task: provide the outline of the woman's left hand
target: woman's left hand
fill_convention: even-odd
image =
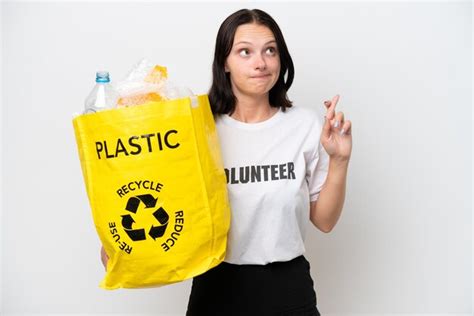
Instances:
[[[344,119],[344,114],[341,112],[336,113],[336,106],[339,99],[339,95],[337,95],[330,101],[325,101],[324,104],[327,110],[321,136],[321,143],[329,155],[331,159],[335,159],[341,161],[348,161],[350,158],[352,146],[352,140],[351,121]]]

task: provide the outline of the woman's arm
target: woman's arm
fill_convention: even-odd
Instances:
[[[101,260],[103,265],[105,269],[106,271],[107,269],[107,263],[109,259],[109,258],[102,244],[101,249]]]
[[[344,113],[340,112],[336,113],[336,105],[340,99],[338,94],[330,101],[325,101],[324,103],[327,109],[325,120],[321,135],[321,143],[329,156],[329,161],[328,172],[325,183],[322,188],[317,201],[310,203],[310,220],[317,228],[324,232],[329,233],[335,226],[341,214],[345,198],[346,180],[348,166],[352,148],[352,121],[344,119]]]
[[[318,200],[310,203],[310,219],[314,226],[323,232],[328,233],[334,228],[341,214],[345,197],[347,171],[348,169],[349,160],[344,160],[330,159],[327,178],[321,190]]]

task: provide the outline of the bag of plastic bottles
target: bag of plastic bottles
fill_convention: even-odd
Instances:
[[[84,114],[120,107],[125,107],[139,105],[152,101],[158,101],[169,100],[193,96],[194,94],[189,88],[176,85],[168,79],[167,68],[163,66],[153,64],[146,59],[142,59],[135,65],[123,80],[112,84],[110,80],[109,72],[104,70],[96,72],[96,83],[86,99]]]
[[[98,235],[109,257],[106,274],[99,286],[105,289],[155,287],[182,281],[203,273],[219,264],[225,258],[227,238],[230,222],[230,209],[227,194],[226,180],[216,130],[207,94],[171,100],[150,100],[138,106],[125,106],[112,110],[77,116],[73,119],[73,123],[82,170],[94,222]]]

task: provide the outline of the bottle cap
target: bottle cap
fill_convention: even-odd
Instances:
[[[96,73],[96,82],[106,83],[110,82],[109,72],[107,71],[99,71],[97,72]]]

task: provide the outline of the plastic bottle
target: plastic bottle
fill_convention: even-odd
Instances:
[[[103,110],[108,109],[115,108],[119,96],[115,88],[111,85],[110,80],[109,72],[105,71],[98,71],[96,74],[96,84],[88,96],[85,101],[85,108],[84,113],[92,113]]]

